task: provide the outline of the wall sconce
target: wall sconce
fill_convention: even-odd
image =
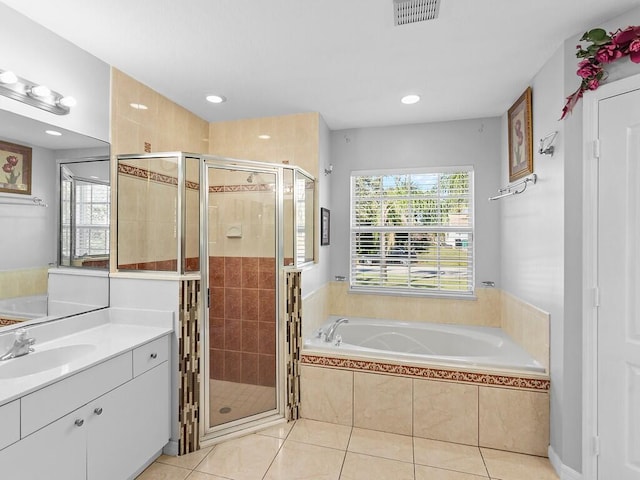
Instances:
[[[76,105],[76,100],[72,97],[63,95],[50,89],[44,85],[37,84],[23,78],[19,77],[13,72],[5,70],[0,70],[0,94],[7,97],[36,107],[58,115],[65,115],[70,113],[70,108]]]
[[[550,133],[541,139],[540,140],[538,153],[544,155],[549,155],[553,156],[554,149],[553,143],[558,133],[559,132],[555,131]]]
[[[324,172],[325,176],[330,175],[332,173],[333,169],[333,165],[331,164],[330,163],[329,167],[324,169]]]

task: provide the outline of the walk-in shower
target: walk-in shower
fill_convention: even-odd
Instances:
[[[284,417],[287,406],[285,365],[286,338],[283,276],[285,268],[295,268],[314,260],[314,213],[315,181],[309,174],[294,166],[231,159],[199,154],[164,153],[118,156],[118,194],[117,267],[119,271],[160,272],[200,279],[200,379],[201,400],[199,408],[200,433],[204,439],[218,437],[264,422]]]

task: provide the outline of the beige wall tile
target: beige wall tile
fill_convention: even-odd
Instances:
[[[219,156],[275,163],[286,163],[299,166],[317,178],[318,174],[319,132],[319,113],[309,113],[241,120],[226,122],[214,122],[209,125],[209,153]],[[272,137],[268,140],[262,140],[257,137],[262,134],[267,134]]]
[[[408,435],[412,435],[412,380],[408,378],[354,372],[354,426],[387,432]]]
[[[304,297],[302,301],[302,311],[304,315],[304,320],[302,324],[302,333],[303,339],[308,338],[319,328],[325,323],[328,317],[328,311],[327,307],[330,294],[329,284],[326,284],[314,292]]]
[[[353,422],[353,372],[301,365],[301,417],[321,421],[351,426]]]
[[[48,266],[39,268],[0,271],[0,298],[9,298],[36,295],[45,295],[47,292],[48,270]]]
[[[548,370],[549,366],[549,330],[550,318],[549,314],[521,300],[507,292],[501,291],[501,327],[513,340],[521,346],[532,356]]]
[[[413,406],[414,436],[478,446],[478,386],[426,380],[413,379]]]
[[[546,456],[549,443],[549,393],[532,392],[488,387],[479,387],[479,446],[542,456]]]

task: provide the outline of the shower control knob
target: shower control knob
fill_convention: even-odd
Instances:
[[[98,407],[94,409],[94,413],[97,415],[101,415],[103,411],[102,407]]]
[[[77,427],[81,427],[84,423],[84,420],[82,419],[76,419],[74,423]]]
[[[152,354],[151,352],[150,358],[155,359],[157,358],[158,354],[154,352]]]

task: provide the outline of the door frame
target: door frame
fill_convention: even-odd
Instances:
[[[598,164],[599,160],[596,142],[599,137],[598,123],[599,119],[599,101],[640,89],[640,73],[605,85],[595,91],[589,92],[584,96],[583,127],[583,242],[582,262],[583,266],[582,299],[583,330],[582,375],[583,386],[582,397],[582,478],[596,480],[598,476],[598,400],[597,396],[598,388],[598,288],[597,254],[598,250]]]
[[[201,184],[204,188],[200,196],[200,245],[201,259],[209,259],[209,244],[208,240],[209,222],[208,214],[209,180],[208,173],[210,168],[258,173],[273,174],[276,180],[275,191],[276,198],[275,223],[276,235],[275,280],[276,364],[276,409],[241,418],[215,427],[210,427],[209,396],[209,357],[208,348],[202,348],[200,373],[201,377],[201,386],[200,399],[201,403],[200,428],[199,434],[202,444],[208,445],[264,427],[270,421],[278,421],[285,418],[285,403],[284,386],[286,382],[286,369],[284,363],[284,333],[282,294],[283,277],[281,267],[284,263],[283,232],[284,213],[283,208],[283,174],[284,166],[263,162],[233,159],[209,155],[202,155],[200,172]],[[205,288],[209,288],[209,262],[201,261],[201,284],[203,288],[203,305],[200,315],[202,337],[201,346],[208,345],[209,339],[208,300]]]

